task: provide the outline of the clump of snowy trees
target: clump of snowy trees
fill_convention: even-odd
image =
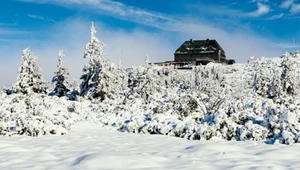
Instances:
[[[241,141],[249,140],[288,144],[300,143],[300,121],[299,75],[299,53],[292,55],[287,53],[284,57],[268,59],[264,58],[256,59],[251,57],[247,64],[236,64],[228,66],[212,63],[205,66],[196,66],[191,70],[178,70],[173,66],[157,66],[150,63],[147,56],[146,65],[127,68],[111,63],[104,53],[105,44],[96,37],[96,30],[93,22],[90,30],[91,38],[85,48],[83,59],[88,59],[88,64],[84,67],[80,85],[68,81],[69,70],[63,65],[63,51],[59,50],[57,69],[52,80],[53,88],[49,88],[49,84],[43,79],[41,70],[38,66],[36,57],[27,48],[23,52],[23,63],[20,68],[16,83],[8,93],[0,93],[0,104],[3,108],[0,112],[0,135],[7,135],[20,134],[34,136],[49,134],[65,134],[75,122],[84,120],[102,124],[124,132],[159,134],[180,137],[192,140],[208,140],[216,138]]]

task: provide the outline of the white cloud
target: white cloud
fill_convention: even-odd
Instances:
[[[28,17],[35,19],[44,20],[44,17],[36,15],[31,14],[27,14]]]
[[[297,51],[297,49],[300,49],[300,47],[299,43],[295,42],[291,42],[293,41],[289,42],[284,42],[272,43],[272,45],[285,50],[290,51]]]
[[[27,18],[28,17],[39,20],[43,20],[52,22],[56,22],[54,20],[47,18],[46,18],[42,16],[30,14],[27,14]]]
[[[265,3],[270,1],[268,0],[251,0],[252,3],[259,2],[264,2]]]
[[[19,44],[20,41],[23,41],[19,38],[21,37],[26,38],[24,37],[28,37],[32,35],[32,32],[28,31],[24,31],[16,29],[14,29],[7,27],[1,27],[0,25],[0,51],[2,46],[2,48],[9,46],[10,46],[10,43],[13,42],[17,44]]]
[[[283,13],[279,13],[281,14],[274,15],[270,17],[267,18],[267,20],[274,20],[282,18],[284,15]]]
[[[296,14],[300,13],[300,4],[294,2],[296,1],[293,0],[287,0],[283,1],[280,7],[282,8],[289,9],[290,9],[290,13],[292,14]]]
[[[16,22],[10,23],[1,23],[0,21],[0,26],[15,26],[16,24]]]
[[[300,12],[300,4],[293,4],[290,11],[292,14],[296,14]]]
[[[31,32],[27,31],[23,31],[14,29],[5,28],[1,28],[0,26],[0,36],[10,36],[19,35],[24,34],[22,35],[26,34],[28,34]]]
[[[76,6],[76,5],[81,8],[97,8],[99,13],[100,12],[107,15],[114,16],[118,18],[123,18],[121,19],[137,22],[139,22],[143,24],[155,26],[154,23],[159,22],[170,22],[174,20],[170,17],[162,13],[150,11],[145,10],[131,6],[128,6],[122,3],[111,0],[18,0],[21,1],[25,2],[44,3],[55,4],[63,6],[69,5],[73,5]]]
[[[257,17],[264,15],[270,12],[271,9],[269,5],[266,5],[259,2],[258,4],[257,2],[257,5],[258,9],[256,11],[249,13],[250,16]]]
[[[282,8],[289,8],[294,4],[294,0],[285,0],[285,2],[284,0],[280,6]]]

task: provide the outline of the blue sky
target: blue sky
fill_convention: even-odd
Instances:
[[[65,64],[71,69],[72,77],[78,78],[81,73],[81,69],[86,61],[82,58],[85,45],[89,40],[89,29],[91,21],[95,21],[98,38],[107,45],[105,52],[112,62],[118,63],[121,59],[124,66],[143,64],[145,56],[149,55],[150,61],[158,61],[173,60],[173,52],[187,39],[216,39],[225,50],[228,58],[232,58],[239,62],[246,62],[250,56],[260,57],[264,56],[269,57],[279,56],[286,51],[298,50],[300,46],[300,34],[299,30],[300,14],[300,1],[294,0],[245,0],[241,1],[217,0],[188,0],[164,0],[158,1],[146,0],[30,0],[2,0],[0,7],[0,58],[1,66],[0,71],[10,73],[4,75],[0,83],[9,86],[15,81],[18,69],[22,62],[21,57],[23,48],[29,47],[38,58],[46,79],[50,80],[56,66],[58,49],[63,49],[66,55]]]

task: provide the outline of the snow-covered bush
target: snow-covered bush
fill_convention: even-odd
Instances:
[[[279,69],[278,63],[271,61],[273,60],[268,60],[262,59],[264,60],[259,60],[255,62],[255,66],[251,68],[254,69],[253,76],[253,86],[256,93],[264,97],[269,98],[273,98],[282,95],[281,77],[282,71],[283,70]]]
[[[255,71],[254,70],[253,83],[254,89],[256,93],[264,97],[271,98],[277,98],[283,95],[297,95],[298,91],[299,81],[299,76],[297,79],[297,74],[300,72],[296,69],[299,64],[296,58],[292,57],[292,54],[286,53],[284,57],[279,60],[271,59],[266,59],[264,58],[256,60],[251,60],[252,67]]]
[[[300,101],[298,97],[295,98],[290,96],[285,99],[286,100],[281,103],[277,104],[271,103],[266,112],[264,115],[264,125],[270,130],[269,135],[269,141],[274,142],[276,142],[276,139],[279,143],[292,144],[298,142],[300,142],[300,137],[299,139],[300,133],[300,114],[299,109]]]
[[[18,94],[14,94],[7,96],[1,96],[0,104],[2,108],[0,111],[0,135],[12,135],[16,134],[20,135],[37,136],[49,134],[66,134],[72,124],[85,118],[81,115],[71,111],[67,109],[67,105],[70,105],[71,101],[68,101],[62,98],[52,97],[46,95],[36,94],[31,94],[30,96],[26,96]]]
[[[198,75],[198,88],[196,85],[196,91],[197,89],[198,93],[203,93],[198,96],[201,98],[202,103],[204,103],[205,108],[204,112],[206,113],[210,113],[215,112],[218,110],[225,100],[228,87],[226,84],[225,76],[223,75],[223,71],[220,65],[208,65],[208,66],[201,68],[200,69],[200,75]]]

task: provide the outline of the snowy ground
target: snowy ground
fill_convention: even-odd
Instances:
[[[140,169],[300,169],[300,164],[299,160],[300,154],[300,144],[295,144],[290,146],[281,144],[277,145],[268,145],[263,143],[251,142],[228,142],[223,140],[201,141],[189,141],[184,139],[166,136],[123,133],[102,128],[97,125],[89,123],[77,123],[68,134],[63,136],[49,135],[37,137],[19,136],[6,137],[1,135],[0,140],[0,169],[28,169],[32,170],[39,169]]]

